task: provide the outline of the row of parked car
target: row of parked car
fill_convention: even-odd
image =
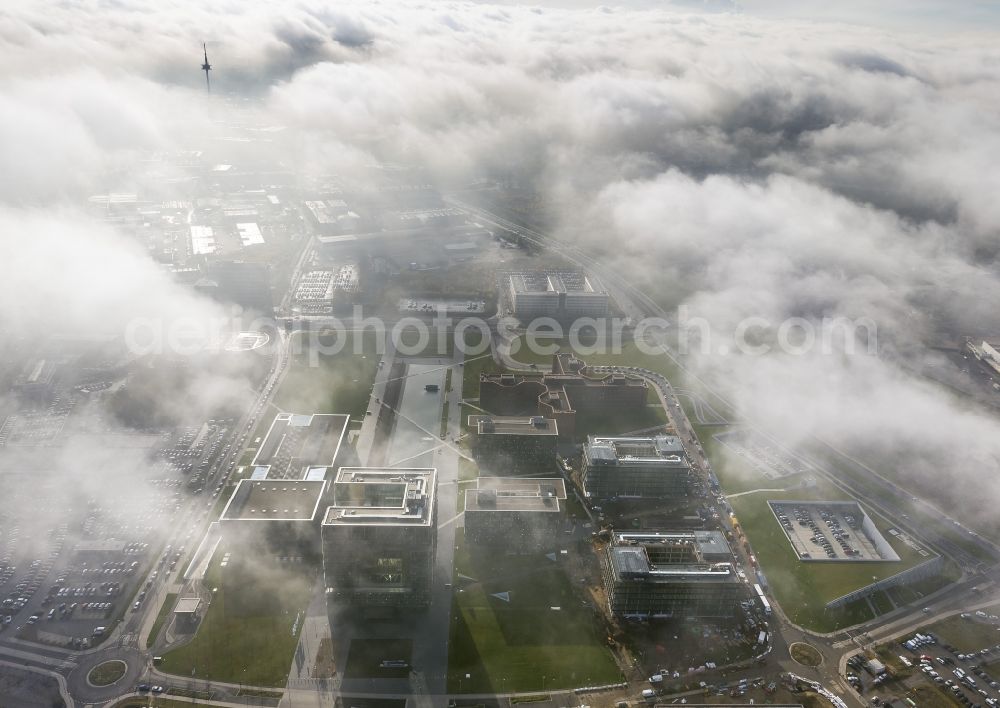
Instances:
[[[979,665],[971,666],[966,670],[956,665],[956,661],[970,662],[1000,651],[1000,644],[985,648],[977,652],[960,652],[955,646],[945,643],[940,647],[955,656],[954,660],[948,656],[932,656],[922,653],[917,660],[920,671],[935,683],[951,693],[961,703],[972,708],[981,708],[980,704],[974,702],[976,693],[982,697],[987,706],[994,708],[1000,704],[1000,699],[987,690],[1000,691],[1000,681],[995,680]],[[937,643],[935,638],[927,633],[920,633],[903,643],[904,647],[915,653],[923,646]],[[946,667],[955,667],[950,670],[955,679],[940,675],[940,671],[944,671]],[[909,665],[913,662],[900,655],[900,660]],[[973,696],[970,700],[966,690]],[[973,676],[979,677],[980,684]]]

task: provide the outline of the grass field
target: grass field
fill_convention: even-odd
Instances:
[[[908,691],[906,695],[912,700],[921,708],[954,708],[961,704],[943,691],[933,685],[925,684]]]
[[[351,639],[344,675],[348,678],[404,678],[409,675],[409,666],[412,662],[412,641],[408,639]],[[382,661],[402,661],[408,665],[403,667],[381,667]]]
[[[587,416],[578,412],[576,422],[576,438],[581,440],[588,435],[621,435],[665,425],[667,421],[666,413],[659,403],[659,399],[651,389],[648,396],[649,405],[644,408],[629,411],[605,410]]]
[[[188,700],[183,700],[166,698],[161,695],[126,698],[113,705],[112,708],[189,708],[198,703],[193,703]]]
[[[455,350],[454,332],[446,329],[440,330],[435,327],[428,327],[428,339],[421,344],[420,331],[413,327],[406,327],[396,332],[390,332],[394,346],[400,356],[419,357],[451,357]],[[443,342],[441,338],[441,332],[443,332]]]
[[[127,669],[125,662],[118,660],[111,660],[98,665],[92,669],[88,675],[88,681],[96,686],[107,686],[114,683],[123,677]]]
[[[779,603],[794,622],[815,631],[829,631],[870,618],[872,614],[866,603],[855,603],[853,607],[832,611],[825,610],[826,603],[849,592],[918,564],[925,559],[910,548],[889,535],[885,537],[900,557],[900,562],[830,563],[804,563],[798,559],[768,505],[768,500],[789,499],[814,500],[841,500],[850,498],[819,477],[810,488],[796,488],[803,475],[795,475],[774,482],[760,478],[755,482],[748,476],[737,475],[732,463],[715,465],[712,460],[724,491],[751,488],[788,489],[788,491],[752,493],[729,500]],[[876,607],[885,611],[892,610],[888,598],[881,596],[876,601]],[[880,517],[871,517],[883,533],[888,526]]]
[[[983,621],[977,618],[964,619],[957,615],[936,623],[925,628],[933,633],[944,643],[951,644],[961,652],[971,652],[994,646],[1000,643],[1000,625],[994,621]]]
[[[822,661],[822,656],[816,648],[806,643],[800,642],[794,642],[790,648],[790,654],[793,660],[803,665],[812,667],[819,666]]]
[[[1000,675],[1000,659],[982,664],[982,667],[993,680],[997,680]]]
[[[147,646],[151,647],[154,645],[159,634],[170,614],[176,601],[177,593],[168,593],[158,613],[147,639]]]
[[[337,354],[312,353],[307,349],[295,355],[289,364],[284,378],[274,399],[274,404],[285,411],[296,412],[349,414],[353,418],[363,418],[367,408],[378,365],[379,355],[379,344],[373,330],[362,333],[348,332],[343,349]],[[360,353],[355,353],[356,346]]]
[[[780,605],[797,624],[818,631],[830,631],[872,618],[874,614],[867,602],[857,602],[835,611],[824,610],[825,603],[846,593],[916,565],[926,559],[911,548],[885,532],[892,525],[869,509],[868,513],[900,558],[900,562],[831,563],[804,563],[798,560],[784,533],[767,504],[767,500],[790,499],[813,500],[845,500],[853,499],[817,474],[798,474],[776,480],[769,480],[749,470],[741,460],[725,453],[723,446],[711,436],[719,432],[719,427],[695,425],[695,430],[726,494],[731,495],[758,489],[785,489],[789,491],[752,493],[729,500],[747,536]],[[890,591],[898,603],[913,602],[947,582],[948,577],[939,577]],[[894,609],[886,593],[877,593],[871,599],[879,614]],[[813,479],[814,486],[801,488],[802,479]]]
[[[470,553],[458,535],[455,569],[476,582],[461,583],[462,591],[455,594],[449,648],[449,690],[459,692],[504,692],[546,690],[574,686],[606,684],[619,681],[620,673],[609,650],[603,644],[596,621],[590,610],[582,607],[561,567],[543,555],[519,556]],[[509,592],[509,602],[493,595]]]
[[[892,611],[893,607],[892,603],[886,593],[882,591],[871,594],[871,601],[880,615]]]
[[[283,685],[288,675],[302,622],[301,617],[311,598],[314,580],[313,572],[302,569],[282,571],[268,563],[266,571],[256,572],[240,558],[236,550],[226,568],[219,567],[225,548],[220,547],[210,565],[205,582],[206,586],[215,590],[212,601],[193,641],[164,655],[160,669],[167,673],[229,682],[268,686]]]
[[[471,357],[467,356],[463,366],[462,397],[466,399],[474,398],[478,398],[479,394],[479,379],[480,373],[492,373],[500,370],[500,367],[492,360],[490,352]]]

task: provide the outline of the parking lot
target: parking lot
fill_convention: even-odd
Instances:
[[[769,505],[799,558],[805,561],[874,561],[897,560],[889,557],[876,546],[877,540],[870,537],[874,527],[869,523],[870,528],[865,528],[866,515],[856,503],[830,503],[769,501]]]
[[[78,498],[71,486],[42,475],[7,475],[6,496],[9,502],[0,515],[0,636],[80,649],[98,644],[127,613],[142,609],[153,583],[178,571],[185,548],[163,547],[164,533],[180,524],[194,524],[185,487],[216,459],[229,452],[223,439],[228,428],[222,420],[181,428],[173,433],[152,437],[158,446],[138,453],[135,473],[129,484],[111,485],[100,494]],[[59,518],[46,532],[39,533],[39,513],[51,511]]]
[[[922,697],[927,700],[929,691],[944,693],[943,700],[950,698],[965,706],[995,708],[1000,702],[1000,681],[996,667],[1000,660],[1000,643],[991,643],[973,650],[963,650],[947,642],[944,637],[927,630],[921,630],[880,648],[878,653],[885,670],[881,671],[869,665],[862,655],[857,655],[849,661],[847,679],[864,695],[868,694],[872,705],[879,706],[898,696],[910,697],[920,706]],[[962,616],[962,621],[995,629],[1000,623],[1000,617],[980,612]],[[996,640],[1000,640],[1000,632],[996,632]]]

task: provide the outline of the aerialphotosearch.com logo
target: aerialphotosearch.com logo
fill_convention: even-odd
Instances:
[[[745,356],[763,356],[777,352],[799,357],[809,354],[832,355],[836,354],[847,355],[864,354],[877,357],[878,351],[877,324],[870,318],[825,317],[813,319],[798,316],[785,318],[777,322],[762,316],[751,315],[741,318],[731,328],[731,333],[727,336],[726,329],[715,326],[705,318],[690,315],[686,307],[678,307],[676,333],[676,348],[679,353],[724,356],[739,354]]]
[[[685,307],[678,308],[675,320],[653,317],[639,319],[582,317],[567,322],[544,316],[522,322],[512,316],[451,318],[441,311],[429,318],[406,316],[392,321],[365,315],[358,305],[349,317],[324,316],[295,319],[249,318],[237,307],[229,315],[209,319],[179,318],[168,320],[140,317],[129,322],[124,333],[125,345],[136,356],[165,354],[184,356],[225,351],[267,354],[271,346],[241,347],[239,342],[270,342],[276,338],[286,340],[292,354],[306,357],[309,366],[319,366],[323,357],[344,353],[359,355],[371,353],[365,342],[374,339],[376,353],[383,354],[388,340],[399,355],[413,357],[450,357],[456,352],[470,357],[484,355],[494,347],[516,362],[518,353],[530,352],[534,358],[549,356],[563,349],[582,356],[622,354],[629,346],[646,355],[663,355],[668,349],[681,355],[733,356],[763,356],[777,352],[794,356],[810,354],[877,354],[877,326],[868,318],[825,317],[817,320],[794,316],[777,322],[762,316],[746,316],[726,330],[703,317],[691,316]]]

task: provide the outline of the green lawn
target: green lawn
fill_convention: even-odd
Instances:
[[[907,692],[906,696],[913,700],[921,708],[954,708],[961,705],[958,701],[953,698],[933,684],[925,683],[914,688]]]
[[[412,662],[412,641],[408,639],[351,639],[344,674],[345,678],[406,678],[410,671],[409,666]],[[382,661],[406,661],[407,667],[381,667]]]
[[[620,673],[600,634],[599,625],[589,609],[583,608],[560,565],[542,555],[516,556],[469,552],[458,534],[455,569],[476,582],[456,580],[456,586],[462,590],[454,595],[449,653],[449,690],[459,692],[504,692],[546,690],[574,686],[607,684],[620,680]],[[509,603],[492,595],[509,592]]]
[[[993,680],[997,680],[1000,675],[1000,659],[991,661],[982,665],[982,667],[989,675]]]
[[[924,628],[934,633],[943,643],[951,644],[961,652],[977,651],[1000,643],[1000,631],[997,624],[988,620],[983,621],[979,618],[964,619],[956,615]]]
[[[450,401],[445,397],[441,410],[439,430],[439,436],[443,439],[446,435],[448,431],[448,425]]]
[[[480,373],[492,373],[500,370],[500,368],[493,360],[489,351],[482,354],[476,355],[472,357],[466,356],[463,368],[462,395],[463,399],[478,398],[479,394],[479,379]]]
[[[289,365],[284,378],[274,399],[274,404],[284,410],[291,412],[326,413],[345,413],[356,419],[364,417],[369,401],[380,357],[378,353],[379,344],[373,330],[362,333],[348,332],[344,348],[337,354],[311,353],[303,341],[303,351],[295,355]],[[360,353],[355,354],[356,342]]]
[[[619,435],[641,431],[667,424],[667,416],[656,394],[650,389],[648,396],[648,403],[646,407],[634,410],[605,410],[589,415],[578,412],[576,422],[576,438],[581,441],[588,435]]]
[[[885,614],[893,610],[893,606],[886,592],[880,591],[871,595],[871,601],[880,615]]]
[[[399,355],[414,357],[451,357],[455,350],[454,331],[444,329],[444,341],[442,342],[439,335],[440,331],[435,327],[428,327],[428,337],[421,347],[420,338],[420,331],[411,326],[402,329],[394,335],[391,330],[388,336],[393,337],[393,343]],[[401,346],[406,351],[400,351]]]
[[[283,686],[288,674],[306,608],[310,602],[314,581],[313,573],[304,569],[282,570],[268,560],[266,573],[239,559],[241,552],[235,550],[226,569],[219,566],[225,547],[220,547],[210,565],[204,585],[215,590],[212,601],[193,641],[164,655],[160,669],[166,673],[237,683],[268,686]]]
[[[814,487],[780,492],[760,492],[729,500],[778,601],[793,622],[817,631],[830,631],[868,618],[872,614],[866,603],[855,603],[853,607],[830,611],[825,610],[826,603],[849,592],[918,564],[925,559],[913,550],[887,534],[887,540],[901,558],[899,562],[832,563],[804,563],[797,558],[784,532],[775,519],[767,501],[781,499],[822,500],[841,500],[850,498],[818,477]],[[723,488],[727,492],[733,487],[768,488],[788,488],[798,484],[801,475],[795,475],[776,482],[761,479],[752,483],[742,480],[733,486],[730,482],[735,470],[721,466],[715,466]],[[888,525],[880,518],[872,515],[877,527],[884,532]],[[879,608],[884,601],[885,612],[892,608],[885,596],[876,601]]]
[[[92,669],[88,675],[88,680],[96,686],[107,686],[116,682],[122,678],[126,672],[127,666],[124,661],[116,660],[111,660],[98,665]]]
[[[114,708],[190,708],[198,703],[193,703],[188,700],[183,700],[166,698],[161,695],[151,695],[144,697],[135,697],[123,699],[111,707]]]
[[[155,643],[158,636],[161,630],[171,613],[177,597],[177,593],[168,593],[160,609],[148,636],[146,643],[148,647],[152,647]]]

